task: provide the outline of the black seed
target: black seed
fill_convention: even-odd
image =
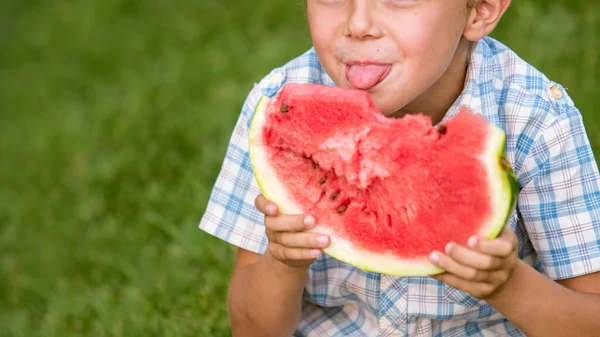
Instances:
[[[338,213],[342,213],[346,211],[347,207],[347,205],[342,205],[338,207],[337,211]]]
[[[438,133],[441,135],[443,135],[447,133],[447,126],[446,126],[442,124],[438,128]]]
[[[325,178],[321,178],[319,181],[319,185],[320,183],[321,185],[325,183],[326,181],[326,177],[323,177]]]
[[[331,200],[336,200],[339,196],[339,192],[335,192],[330,196]]]
[[[283,113],[287,113],[289,110],[289,106],[285,104],[283,104],[280,109],[281,112]]]
[[[318,164],[314,163],[313,162],[312,167],[313,169],[317,169],[319,167]]]

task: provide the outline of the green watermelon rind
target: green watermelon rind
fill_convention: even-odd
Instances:
[[[490,136],[488,140],[488,150],[482,154],[482,158],[487,164],[490,181],[494,182],[492,192],[493,203],[496,207],[496,211],[492,215],[488,224],[477,234],[488,239],[494,239],[499,235],[506,224],[516,204],[519,187],[517,179],[511,167],[502,164],[502,159],[505,155],[505,147],[506,135],[501,129],[490,124]],[[367,271],[396,276],[423,276],[439,274],[445,272],[430,262],[428,255],[418,259],[405,259],[368,252],[359,247],[353,247],[351,243],[318,225],[317,228],[308,231],[330,235],[331,239],[331,245],[323,249],[324,253],[337,259]],[[270,200],[278,205],[280,214],[302,214],[302,209],[287,192],[285,187],[276,177],[276,173],[268,164],[267,152],[261,143],[265,114],[269,99],[262,96],[257,105],[251,121],[249,135],[249,148],[250,160],[257,184],[266,199]]]

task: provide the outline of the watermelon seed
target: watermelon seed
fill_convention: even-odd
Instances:
[[[324,177],[319,180],[319,184],[323,185],[326,181],[326,177]]]
[[[442,124],[438,128],[438,133],[441,135],[445,135],[447,132],[447,126],[446,126]]]
[[[319,167],[318,164],[317,164],[313,162],[312,167],[313,169],[317,169]]]
[[[347,209],[351,202],[351,200],[347,199],[345,199],[337,209],[337,212],[340,213],[344,213]]]
[[[283,104],[280,109],[281,112],[285,114],[286,113],[289,111],[289,106],[285,104]]]
[[[339,195],[339,190],[338,192],[334,192],[331,196],[331,198],[330,196],[331,200],[333,200],[337,199]]]

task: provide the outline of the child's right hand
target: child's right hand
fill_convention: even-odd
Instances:
[[[266,232],[269,242],[268,248],[271,255],[277,260],[291,267],[307,267],[317,259],[322,252],[321,249],[329,245],[329,238],[327,235],[305,232],[306,229],[314,228],[316,221],[313,216],[279,214],[277,205],[270,201],[261,194],[255,199],[255,207],[265,215],[264,221],[266,228]]]

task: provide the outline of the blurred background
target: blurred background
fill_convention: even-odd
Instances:
[[[0,336],[229,336],[226,296],[234,249],[198,230],[198,225],[245,95],[259,78],[311,46],[301,0],[263,0],[245,1],[193,0],[174,1],[152,0],[2,0],[0,6]],[[598,84],[600,77],[600,2],[587,0],[515,1],[494,35],[546,74],[566,87],[581,110],[597,157],[600,152],[600,128]]]

